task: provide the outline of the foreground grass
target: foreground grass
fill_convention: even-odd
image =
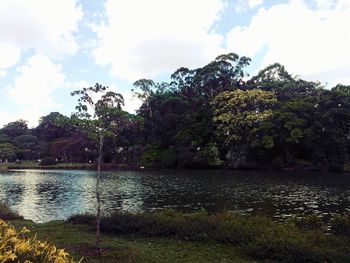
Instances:
[[[54,221],[43,224],[36,224],[31,221],[24,220],[10,210],[5,204],[1,204],[0,209],[0,217],[5,215],[12,224],[17,227],[18,231],[23,227],[30,229],[32,234],[42,241],[52,243],[58,247],[65,248],[75,259],[84,258],[86,262],[201,262],[258,262],[281,262],[300,263],[309,262],[346,263],[350,262],[350,215],[339,215],[335,217],[326,225],[316,215],[297,219],[285,224],[277,223],[266,217],[245,217],[226,212],[213,215],[208,215],[204,210],[193,214],[184,214],[171,210],[154,213],[141,213],[137,214],[121,212],[102,218],[101,223],[103,255],[97,255],[95,248],[95,217],[91,215],[76,215],[65,221]]]
[[[87,225],[75,225],[62,221],[54,221],[43,224],[36,224],[31,221],[21,220],[14,220],[10,222],[18,229],[25,227],[29,228],[32,233],[37,233],[38,239],[51,242],[59,247],[63,247],[76,259],[84,258],[83,262],[128,262],[132,263],[175,262],[214,262],[235,262],[239,263],[248,262],[257,262],[242,255],[239,248],[231,245],[220,244],[216,242],[199,242],[185,241],[174,238],[149,238],[125,236],[117,236],[103,235],[102,240],[102,245],[104,249],[103,255],[98,256],[94,253],[95,235],[91,227]]]
[[[214,242],[218,244],[231,246],[232,249],[239,247],[241,252],[253,258],[260,260],[274,260],[280,262],[302,263],[307,262],[338,262],[350,263],[350,216],[339,216],[331,222],[331,232],[327,231],[318,217],[314,216],[301,219],[285,224],[275,222],[268,218],[256,216],[245,217],[226,212],[213,215],[209,215],[204,211],[191,214],[184,214],[171,210],[154,213],[142,213],[138,214],[126,213],[117,213],[101,219],[101,229],[102,233],[117,235],[162,238],[175,238],[188,241],[207,243]],[[69,221],[78,224],[85,224],[94,227],[94,216],[84,215],[70,217]]]

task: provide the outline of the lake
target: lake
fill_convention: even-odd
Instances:
[[[103,214],[108,214],[116,210],[133,211],[152,211],[164,209],[174,209],[185,212],[190,212],[205,208],[210,214],[226,210],[241,214],[264,215],[280,220],[296,215],[316,214],[323,217],[329,217],[339,213],[350,213],[350,174],[337,174],[314,172],[277,172],[255,171],[203,170],[160,170],[158,171],[133,171],[103,172],[101,180]],[[74,214],[88,212],[95,212],[95,180],[96,172],[90,171],[55,170],[20,170],[0,174],[0,200],[7,202],[10,206],[25,218],[40,222],[65,219]]]

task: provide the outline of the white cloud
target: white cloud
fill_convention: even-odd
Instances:
[[[18,62],[20,58],[20,52],[29,49],[35,49],[37,53],[45,54],[47,56],[56,58],[66,54],[73,54],[79,49],[73,34],[78,28],[78,23],[82,18],[83,14],[81,8],[77,5],[75,0],[57,0],[53,1],[41,0],[0,0],[0,55],[1,59],[0,64],[0,68],[10,67]]]
[[[324,8],[326,9],[331,8],[335,5],[337,1],[335,0],[316,0],[317,6],[319,8],[324,9]]]
[[[7,74],[8,73],[4,70],[0,70],[0,78],[2,78],[6,76]]]
[[[253,58],[263,47],[267,47],[267,52],[262,63],[261,68],[275,62],[283,63],[291,73],[306,77],[333,70],[350,66],[350,53],[348,49],[350,45],[350,27],[349,29],[350,6],[346,5],[346,1],[341,0],[331,6],[324,2],[322,9],[313,10],[309,7],[301,0],[292,0],[286,4],[276,5],[268,9],[260,9],[252,19],[249,25],[245,27],[235,27],[228,35],[228,47],[241,55],[247,55]],[[328,82],[335,81],[329,78]],[[323,75],[323,78],[329,77],[327,75]],[[338,76],[339,79],[346,76]],[[327,81],[325,79],[319,79],[322,81]]]
[[[124,108],[122,109],[130,113],[135,113],[137,109],[139,109],[142,104],[142,101],[139,99],[133,96],[133,94],[130,89],[130,91],[123,90],[119,88],[115,85],[111,84],[109,87],[115,92],[119,93],[123,96],[125,104]]]
[[[265,0],[249,0],[248,3],[248,4],[250,8],[254,8],[264,3],[262,2]]]
[[[60,107],[54,101],[51,94],[56,90],[64,86],[65,77],[61,71],[62,67],[53,63],[46,57],[42,55],[34,55],[27,60],[26,64],[18,68],[20,75],[16,77],[13,84],[7,88],[8,98],[17,104],[22,106],[26,106],[35,109],[51,107],[55,108]]]
[[[21,109],[18,112],[10,111],[3,112],[0,116],[1,120],[0,124],[5,124],[11,121],[22,119],[27,120],[30,127],[33,127],[37,125],[40,117],[46,115],[47,111],[58,110],[62,109],[62,105],[56,103],[53,93],[59,89],[64,88],[68,85],[65,81],[65,76],[62,72],[62,66],[55,64],[48,58],[42,55],[36,54],[28,59],[25,64],[17,68],[17,70],[20,74],[15,78],[13,84],[6,88],[7,98],[16,104],[18,109]]]
[[[134,81],[142,77],[152,78],[164,72],[172,72],[181,66],[196,67],[208,62],[223,51],[220,47],[224,38],[210,30],[224,6],[223,0],[151,0],[147,1],[139,0],[121,1],[107,0],[106,5],[107,23],[95,27],[99,40],[98,48],[94,50],[93,54],[97,63],[112,66],[111,73],[122,78]]]
[[[19,112],[14,113],[8,112],[0,112],[0,128],[1,128],[5,125],[11,122],[16,121],[21,119],[27,121],[30,128],[32,127],[36,127],[38,125],[40,117],[45,115],[44,112],[37,109],[25,108],[27,109],[22,110]]]
[[[9,44],[5,44],[0,42],[0,69],[2,69],[10,67],[16,64],[19,59],[20,55],[20,49],[15,47],[15,46]]]
[[[235,7],[235,11],[238,13],[243,13],[249,10],[257,7],[263,4],[264,0],[240,0],[236,3]]]
[[[0,129],[5,125],[9,123],[9,122],[14,120],[14,118],[13,117],[15,116],[10,116],[8,113],[2,112],[0,110]]]

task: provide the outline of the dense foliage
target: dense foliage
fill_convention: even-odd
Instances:
[[[207,65],[196,69],[180,68],[171,75],[170,81],[158,83],[148,79],[141,79],[135,82],[133,92],[143,103],[136,115],[122,111],[121,104],[108,106],[112,110],[100,112],[99,120],[105,120],[111,125],[105,137],[103,161],[127,165],[136,164],[148,167],[212,167],[259,168],[308,167],[331,170],[342,170],[349,159],[350,139],[350,87],[340,84],[329,90],[324,88],[317,82],[307,81],[290,75],[282,65],[274,64],[262,70],[255,76],[249,78],[244,68],[251,62],[249,58],[231,53],[219,56]],[[0,130],[0,159],[12,161],[26,159],[31,160],[51,157],[60,162],[96,162],[98,155],[98,141],[87,134],[92,125],[93,119],[85,119],[78,115],[67,117],[55,112],[41,118],[40,123],[36,128],[28,129],[25,121],[21,120],[9,123]],[[81,104],[79,110],[86,113],[85,105]],[[103,96],[107,99],[111,94],[107,93]]]

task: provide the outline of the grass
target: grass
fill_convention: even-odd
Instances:
[[[154,238],[106,235],[102,235],[102,244],[104,251],[101,256],[97,256],[94,252],[95,238],[95,234],[89,225],[75,225],[62,221],[54,221],[42,224],[36,224],[31,221],[21,220],[10,221],[15,227],[19,229],[25,226],[30,229],[32,233],[37,233],[38,239],[45,241],[53,242],[56,246],[65,248],[76,260],[84,257],[83,262],[114,262],[147,263],[186,262],[190,263],[201,262],[235,262],[239,263],[258,262],[243,255],[239,248],[230,245],[213,242],[199,242],[185,241],[174,238]]]
[[[39,240],[48,242],[65,249],[76,259],[84,258],[86,262],[191,262],[279,262],[302,263],[307,262],[348,263],[350,258],[350,219],[348,215],[338,216],[331,221],[331,230],[326,233],[322,221],[313,216],[306,218],[295,220],[288,224],[277,223],[268,218],[262,217],[245,217],[226,212],[215,215],[209,215],[204,211],[192,214],[184,214],[170,210],[161,212],[133,214],[129,213],[118,213],[102,218],[101,223],[103,255],[97,255],[95,248],[94,215],[76,215],[65,221],[54,221],[43,224],[38,224],[14,217],[10,222],[20,230],[24,226],[31,230],[32,235],[36,235]],[[2,215],[13,213],[4,204]]]
[[[312,217],[287,224],[277,223],[268,218],[251,216],[246,217],[228,213],[221,213],[213,216],[207,215],[205,211],[193,214],[183,214],[173,211],[162,211],[164,212],[135,214],[127,213],[118,213],[101,219],[101,231],[109,235],[167,238],[171,237],[181,240],[190,240],[196,242],[214,242],[234,248],[240,247],[241,251],[250,257],[261,260],[274,260],[280,262],[293,262],[297,263],[308,262],[349,262],[350,256],[350,238],[349,234],[350,222],[349,217],[341,217],[333,222],[334,229],[333,234],[324,232],[321,223]],[[71,217],[69,222],[94,226],[94,216],[80,215]]]

